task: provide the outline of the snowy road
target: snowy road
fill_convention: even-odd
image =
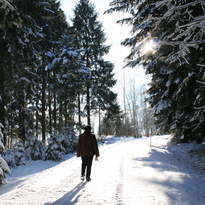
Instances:
[[[140,139],[120,140],[99,147],[101,156],[98,162],[94,162],[91,177],[93,181],[86,183],[80,182],[80,168],[81,160],[71,155],[66,156],[66,160],[60,163],[47,161],[45,162],[39,161],[14,169],[12,174],[8,179],[8,184],[0,187],[0,205],[70,205],[74,204],[79,205],[170,205],[205,205],[205,175],[194,169],[189,162],[178,157],[173,153],[167,151],[166,146],[168,136],[164,137],[152,137],[153,146],[150,150],[150,142],[148,138]]]

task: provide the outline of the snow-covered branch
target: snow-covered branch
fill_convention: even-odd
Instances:
[[[1,8],[2,6],[3,8],[7,7],[12,10],[15,10],[14,6],[7,0],[1,0],[2,4]]]

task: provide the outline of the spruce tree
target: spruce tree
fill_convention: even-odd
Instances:
[[[104,82],[105,83],[109,81],[113,81],[113,75],[108,73],[111,73],[113,68],[110,63],[103,60],[104,53],[105,55],[109,50],[109,46],[105,46],[105,35],[101,23],[97,19],[97,14],[93,5],[87,0],[80,0],[76,6],[74,10],[73,26],[74,26],[77,37],[77,44],[84,52],[82,60],[85,62],[85,66],[90,70],[85,81],[84,87],[81,93],[86,93],[86,100],[87,120],[87,124],[90,124],[90,117],[92,109],[96,109],[96,103],[100,107],[99,97],[103,97],[99,95],[101,87],[98,85],[102,85],[103,76],[107,76]],[[110,88],[114,85],[114,81],[111,86],[107,84],[106,89]],[[101,98],[101,101],[106,100],[105,98]],[[96,101],[97,97],[99,99]]]

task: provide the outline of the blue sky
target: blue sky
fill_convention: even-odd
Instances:
[[[124,59],[129,53],[129,49],[124,47],[120,44],[123,40],[129,36],[130,29],[126,26],[122,26],[116,23],[122,16],[122,14],[103,14],[106,9],[109,8],[109,4],[112,0],[89,0],[94,4],[99,15],[99,21],[102,22],[104,30],[106,34],[107,38],[107,44],[111,46],[110,52],[106,57],[107,60],[109,60],[115,64],[115,68],[114,71],[116,80],[117,78],[117,83],[114,89],[118,94],[118,101],[122,106],[123,92],[123,71],[125,76],[126,87],[130,87],[129,83],[135,81],[136,87],[141,87],[140,86],[149,82],[149,78],[145,76],[143,68],[137,68],[133,69],[129,68],[122,69],[125,64]],[[73,14],[73,9],[76,4],[79,0],[61,0],[61,6],[65,13],[69,22]]]

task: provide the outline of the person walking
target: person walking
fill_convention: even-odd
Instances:
[[[85,130],[84,133],[79,136],[79,138],[77,146],[77,157],[81,157],[82,161],[81,172],[81,180],[84,181],[85,177],[85,170],[86,172],[86,180],[89,181],[91,180],[90,175],[91,175],[91,171],[92,163],[94,155],[97,157],[94,159],[98,160],[99,155],[99,151],[96,138],[94,134],[91,133],[91,126],[87,126],[83,129]]]

